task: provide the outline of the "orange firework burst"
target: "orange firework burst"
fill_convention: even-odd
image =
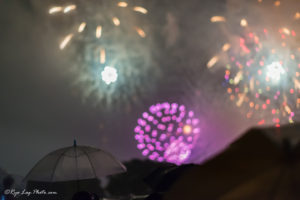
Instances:
[[[228,34],[232,41],[224,45],[221,52],[210,60],[207,64],[207,68],[212,68],[219,63],[226,66],[223,86],[226,88],[229,98],[245,113],[247,118],[252,118],[256,119],[258,125],[275,124],[277,127],[284,123],[294,123],[296,112],[300,106],[300,50],[300,46],[295,29],[284,27],[277,27],[273,25],[267,28],[259,28],[248,22],[246,18],[241,18],[239,25],[240,27],[237,33],[232,34]],[[212,23],[229,21],[224,17],[216,16],[211,19]],[[274,7],[280,7],[280,1],[274,3]],[[297,17],[297,12],[292,20],[296,23]]]

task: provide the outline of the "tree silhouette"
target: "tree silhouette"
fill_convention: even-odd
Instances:
[[[127,173],[125,173],[111,176],[110,175],[108,184],[105,191],[109,192],[112,196],[121,196],[133,194],[138,195],[143,195],[151,193],[151,188],[145,183],[144,179],[148,177],[153,171],[160,167],[166,167],[173,166],[173,164],[165,163],[161,163],[155,162],[148,160],[139,160],[135,159],[123,164],[127,167]]]

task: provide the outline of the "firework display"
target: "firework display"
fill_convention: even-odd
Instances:
[[[244,106],[245,108],[247,117],[250,118],[257,112],[272,117],[262,118],[257,124],[269,124],[266,120],[271,119],[274,124],[278,126],[282,123],[288,122],[293,123],[294,112],[299,106],[300,85],[299,78],[300,72],[299,53],[297,50],[291,51],[287,44],[295,37],[295,32],[282,29],[278,30],[278,37],[272,38],[268,30],[264,29],[261,33],[248,32],[245,36],[240,38],[239,50],[240,54],[236,55],[234,51],[229,50],[228,54],[231,62],[227,65],[227,69],[225,73],[226,87],[231,100],[235,101],[237,106]],[[279,44],[274,44],[271,40],[278,41],[283,38]]]
[[[149,77],[153,80],[157,73],[152,69],[151,54],[148,43],[151,41],[145,40],[146,32],[143,27],[143,16],[148,13],[147,9],[141,6],[142,1],[130,0],[131,1],[108,0],[74,0],[65,3],[61,2],[53,6],[49,10],[49,14],[55,18],[64,19],[72,26],[66,35],[61,41],[59,48],[67,53],[73,62],[71,71],[74,76],[74,84],[80,91],[83,101],[91,101],[92,104],[105,104],[109,107],[117,102],[127,102],[138,101],[140,94],[140,90],[147,90],[155,85],[151,80],[148,81],[149,85],[141,82]]]
[[[109,110],[113,106],[117,108],[124,107],[124,105],[129,106],[137,103],[144,97],[145,91],[151,92],[154,87],[155,89],[155,79],[159,76],[158,69],[153,67],[152,65],[150,53],[142,44],[129,42],[131,40],[126,40],[114,45],[107,45],[106,50],[107,54],[106,59],[106,64],[98,66],[100,58],[95,50],[95,47],[97,50],[97,43],[84,46],[84,54],[77,58],[79,64],[74,63],[73,68],[74,80],[74,86],[80,90],[80,94],[84,102],[88,101],[90,103],[96,106],[101,105],[105,105]]]
[[[149,112],[144,112],[141,118],[138,119],[138,125],[134,128],[136,142],[138,142],[137,147],[142,153],[142,155],[159,162],[163,162],[165,161],[179,165],[188,162],[188,160],[196,143],[200,133],[199,120],[193,111],[188,111],[184,105],[179,105],[176,103],[171,103],[166,102],[164,103],[160,103],[153,105],[149,108]]]
[[[251,118],[256,120],[258,125],[264,125],[275,124],[276,127],[286,123],[293,123],[296,111],[300,106],[300,46],[297,40],[297,34],[295,29],[284,27],[277,28],[274,25],[268,28],[262,28],[252,27],[245,18],[239,21],[241,28],[239,34],[232,34],[232,43],[227,43],[223,46],[221,54],[212,58],[206,66],[211,69],[218,62],[226,62],[225,79],[223,85],[226,89],[230,99],[246,114],[247,118]],[[226,18],[219,16],[215,16],[211,18],[211,22],[225,22]]]

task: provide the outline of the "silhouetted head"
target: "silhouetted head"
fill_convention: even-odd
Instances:
[[[99,196],[97,194],[93,193],[91,195],[91,200],[99,200]]]
[[[12,187],[14,183],[14,180],[12,176],[9,175],[7,176],[3,179],[3,187],[6,189],[8,189]]]
[[[158,193],[153,193],[149,195],[145,200],[162,200],[163,198],[162,194]]]
[[[92,200],[90,193],[85,191],[81,191],[76,193],[75,193],[72,198],[72,200]]]

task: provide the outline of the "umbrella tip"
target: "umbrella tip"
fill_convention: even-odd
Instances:
[[[76,147],[77,145],[76,139],[74,139],[74,141],[73,146]]]

